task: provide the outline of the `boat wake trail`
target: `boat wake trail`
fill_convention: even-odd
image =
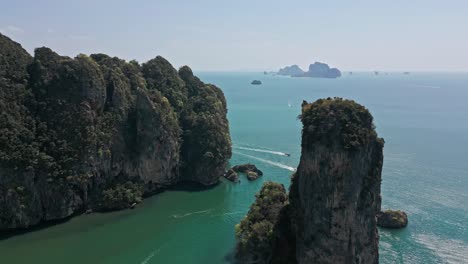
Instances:
[[[211,217],[227,216],[230,215],[236,215],[245,213],[246,212],[237,211],[235,212],[227,212],[220,214],[212,215]]]
[[[238,152],[233,152],[236,154],[247,157],[263,162],[274,166],[288,170],[294,172],[296,171],[296,168],[276,162],[260,158],[253,156]]]
[[[252,148],[237,146],[233,146],[233,148],[245,150],[259,152],[268,153],[283,156],[288,156],[290,155],[284,152],[276,151],[266,150],[262,149]]]
[[[150,253],[141,263],[142,264],[148,264],[151,259],[158,253],[159,253],[160,249],[161,248],[159,248],[155,250]]]
[[[192,212],[187,213],[183,214],[175,214],[171,216],[174,218],[182,218],[190,216],[196,214],[203,214],[208,213],[213,209],[207,209],[207,210]]]
[[[435,89],[439,89],[442,87],[438,86],[424,85],[408,85],[408,87],[417,88],[422,88]]]

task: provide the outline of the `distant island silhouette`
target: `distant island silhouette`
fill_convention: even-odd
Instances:
[[[315,62],[314,64],[310,64],[307,72],[304,71],[297,65],[286,66],[286,67],[280,69],[277,74],[280,75],[295,77],[303,77],[326,78],[336,78],[341,77],[341,71],[336,68],[330,68],[328,64],[319,62]]]

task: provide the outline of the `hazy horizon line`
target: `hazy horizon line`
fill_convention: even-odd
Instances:
[[[453,70],[447,69],[423,70],[425,69],[409,70],[396,70],[374,69],[359,69],[355,70],[351,69],[341,69],[337,68],[343,73],[351,72],[356,73],[371,73],[375,72],[384,73],[402,73],[406,72],[413,73],[468,73],[468,69]],[[219,70],[205,69],[198,70],[191,67],[193,71],[198,72],[236,72],[243,73],[241,72],[247,73],[262,72],[272,73],[272,72],[276,73],[278,70],[253,69],[236,69],[222,70],[224,69]]]

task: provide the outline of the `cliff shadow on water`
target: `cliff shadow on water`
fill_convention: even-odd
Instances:
[[[86,211],[105,211],[125,209],[133,206],[145,197],[186,182],[198,183],[204,186],[216,185],[224,173],[227,161],[231,156],[231,143],[225,98],[221,89],[213,85],[204,83],[194,75],[189,67],[185,66],[176,71],[167,60],[159,56],[143,64],[133,61],[129,62],[103,54],[79,55],[74,58],[62,56],[45,47],[36,49],[32,57],[19,44],[0,34],[0,167],[0,231],[25,230],[35,226],[45,227],[49,223],[56,223]]]

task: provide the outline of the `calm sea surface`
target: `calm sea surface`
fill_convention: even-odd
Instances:
[[[264,181],[273,180],[289,186],[291,170],[297,166],[300,155],[301,125],[297,118],[302,100],[314,101],[319,98],[338,96],[353,99],[367,107],[373,114],[379,135],[386,140],[382,188],[383,208],[402,209],[409,214],[409,227],[398,231],[380,230],[380,263],[468,263],[468,73],[413,73],[409,76],[398,73],[375,76],[369,73],[354,73],[335,80],[279,77],[254,73],[204,73],[198,74],[203,81],[214,83],[223,89],[228,101],[230,126],[234,152],[231,165],[253,161],[264,172],[264,176],[255,182],[249,182],[242,176],[240,185],[224,181],[216,187],[203,191],[168,191],[148,199],[136,209],[104,214],[94,214],[77,217],[65,223],[37,231],[0,240],[0,263],[107,263],[111,264],[122,263],[148,264],[152,263],[187,264],[227,263],[225,258],[235,246],[234,225],[242,219]],[[256,86],[249,85],[253,79],[260,79],[264,85]],[[291,153],[289,158],[280,153]]]

